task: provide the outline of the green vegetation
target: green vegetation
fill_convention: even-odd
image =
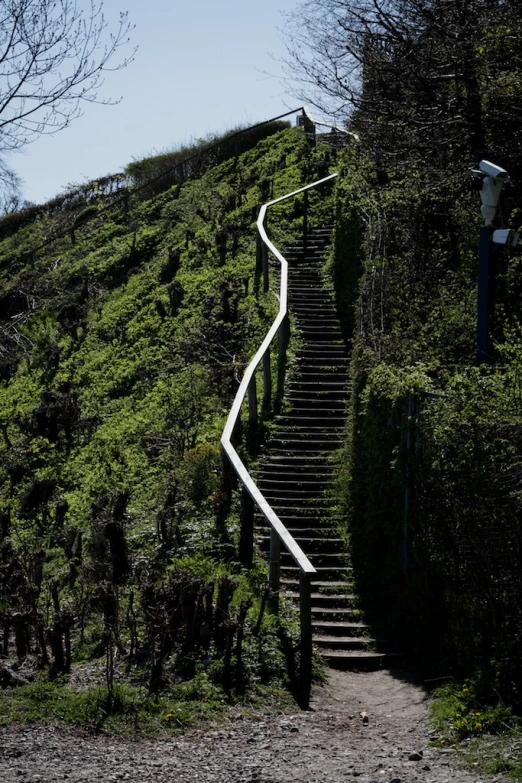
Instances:
[[[522,763],[520,757],[520,749],[522,745],[522,734],[520,717],[514,714],[512,708],[505,706],[498,698],[492,699],[491,683],[465,680],[462,684],[448,684],[437,689],[433,694],[432,707],[432,722],[437,735],[433,741],[434,746],[442,748],[453,746],[464,759],[474,767],[492,774],[505,773],[515,780],[522,780]],[[490,698],[484,701],[485,694],[489,692]]]
[[[0,395],[0,609],[5,620],[4,645],[38,656],[37,664],[53,675],[95,660],[102,661],[105,700],[126,705],[115,678],[121,661],[145,683],[149,697],[163,700],[181,682],[211,687],[210,703],[234,699],[271,682],[291,684],[295,663],[295,630],[289,617],[278,623],[266,610],[266,573],[261,563],[246,574],[237,563],[239,505],[222,475],[219,435],[241,373],[276,310],[275,296],[263,294],[255,272],[255,220],[259,204],[329,173],[334,154],[320,144],[312,150],[299,129],[261,128],[238,150],[234,134],[201,147],[202,169],[177,165],[183,151],[129,164],[126,176],[139,186],[160,177],[137,193],[105,191],[99,199],[79,190],[53,207],[0,223],[1,312]],[[458,684],[437,695],[441,742],[503,730],[518,731],[522,689],[521,484],[522,450],[522,254],[519,248],[497,257],[492,352],[487,365],[476,366],[477,266],[480,198],[468,188],[468,169],[476,159],[489,158],[508,168],[515,185],[502,201],[502,222],[519,230],[522,172],[519,115],[522,63],[520,11],[514,3],[491,4],[475,0],[453,3],[390,0],[377,20],[371,7],[338,3],[320,22],[340,21],[329,39],[312,23],[329,2],[303,4],[318,54],[348,63],[347,81],[331,84],[330,97],[352,103],[351,125],[361,139],[338,154],[335,200],[310,192],[310,209],[318,226],[336,219],[334,247],[325,272],[335,292],[344,333],[352,348],[353,388],[344,447],[338,455],[335,500],[351,545],[356,588],[365,611],[432,678],[451,678]],[[290,243],[303,233],[303,198],[272,211],[268,225],[276,242]],[[245,458],[254,456],[260,435],[242,427],[248,438],[237,446]],[[309,79],[330,71],[311,61]],[[261,431],[271,423],[265,410]]]
[[[232,703],[245,716],[253,708],[270,705],[276,698],[278,705],[290,704],[289,697],[285,692],[260,686],[250,690],[248,697],[240,701],[234,700],[212,681],[212,672],[199,672],[191,680],[167,687],[160,693],[151,695],[147,687],[117,683],[109,695],[105,686],[89,686],[75,689],[65,682],[50,682],[43,678],[29,685],[21,686],[12,691],[0,693],[0,726],[16,722],[21,724],[58,722],[89,729],[90,731],[130,735],[134,737],[179,732],[197,723],[222,718]]]
[[[495,362],[475,368],[476,294],[479,212],[476,194],[464,192],[462,183],[445,183],[424,191],[416,176],[389,175],[386,185],[379,184],[374,165],[363,151],[346,155],[339,197],[352,206],[345,214],[332,264],[333,274],[347,254],[344,237],[360,237],[358,257],[351,243],[352,270],[361,269],[353,346],[353,395],[347,431],[347,442],[339,460],[338,497],[350,537],[358,592],[377,625],[384,623],[431,675],[480,676],[479,683],[492,677],[505,704],[519,705],[522,599],[519,587],[520,491],[522,412],[519,389],[521,377],[518,278],[520,251],[505,254],[498,270]],[[504,206],[504,218],[518,227],[516,197],[510,196]],[[368,228],[364,231],[357,215],[364,215]],[[344,295],[351,296],[351,281]]]
[[[462,685],[447,685],[437,689],[432,707],[434,725],[441,733],[441,737],[436,741],[441,745],[486,733],[491,734],[500,734],[520,728],[520,720],[515,717],[511,709],[499,703],[494,707],[484,704],[481,700],[481,695],[488,686],[486,683],[464,681]]]
[[[522,426],[521,389],[521,247],[499,253],[495,261],[495,317],[490,326],[493,348],[485,365],[476,367],[478,239],[481,224],[480,195],[469,188],[469,169],[480,159],[492,160],[508,169],[514,185],[503,197],[496,225],[521,228],[522,160],[518,125],[522,63],[520,6],[510,2],[494,6],[481,0],[452,3],[394,0],[376,5],[326,2],[303,2],[294,18],[290,50],[298,74],[338,110],[351,106],[350,128],[358,133],[360,142],[339,155],[335,247],[329,268],[352,351],[353,390],[345,446],[338,460],[337,500],[351,544],[356,587],[365,609],[386,638],[394,638],[426,677],[473,681],[479,712],[488,713],[503,704],[519,715],[522,702],[522,592],[520,580]]]
[[[196,179],[213,167],[256,146],[258,142],[289,126],[289,124],[281,121],[273,121],[249,128],[240,126],[222,134],[208,137],[176,149],[134,161],[126,166],[125,172],[134,187],[142,189],[149,195],[190,179]]]
[[[36,715],[41,702],[48,716],[110,727],[142,715],[155,721],[172,712],[172,723],[184,725],[199,714],[213,714],[223,702],[247,698],[268,684],[293,686],[297,640],[292,613],[278,621],[267,611],[266,569],[263,563],[246,573],[237,562],[239,503],[224,482],[219,437],[240,376],[278,308],[274,293],[263,294],[255,269],[255,221],[260,204],[328,171],[328,150],[310,150],[301,130],[268,126],[242,140],[243,153],[234,155],[222,140],[218,166],[207,159],[200,176],[132,195],[85,202],[75,196],[55,210],[43,210],[5,232],[0,247],[0,333],[0,611],[2,626],[0,653],[27,660],[53,678],[74,672],[81,686],[85,665],[94,667],[96,688],[39,682],[8,690],[11,706],[1,705],[2,720]],[[288,242],[302,233],[302,204],[282,204],[270,217],[270,233],[276,242]],[[332,206],[317,199],[318,220]],[[140,682],[135,694],[127,683]]]

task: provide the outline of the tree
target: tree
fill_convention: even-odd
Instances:
[[[134,51],[118,60],[117,56],[122,47],[128,44],[131,27],[126,13],[120,13],[118,26],[111,32],[102,11],[102,4],[91,0],[86,11],[79,8],[76,0],[4,0],[0,5],[0,156],[21,148],[46,133],[54,133],[68,126],[72,120],[81,114],[81,105],[85,102],[115,103],[112,99],[99,98],[99,90],[103,85],[105,72],[124,68],[132,58]],[[6,185],[9,179],[9,169],[0,165],[0,180]]]
[[[379,147],[399,159],[406,150],[423,161],[427,152],[443,164],[449,154],[455,158],[460,155],[472,161],[488,154],[498,154],[498,139],[506,139],[506,123],[510,128],[511,140],[520,122],[520,74],[522,70],[522,16],[520,5],[512,0],[306,0],[289,19],[287,34],[289,56],[287,63],[291,75],[299,80],[301,97],[328,112],[352,121],[363,133],[368,142],[373,136]]]

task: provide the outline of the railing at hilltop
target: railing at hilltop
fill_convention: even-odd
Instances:
[[[269,119],[226,135],[217,141],[204,146],[194,154],[177,161],[171,166],[149,178],[144,177],[142,170],[139,183],[126,173],[105,176],[81,186],[42,205],[33,205],[22,211],[9,214],[0,219],[0,240],[5,238],[42,215],[68,212],[85,207],[98,201],[110,198],[110,202],[90,214],[82,215],[82,229],[93,219],[121,205],[126,206],[131,196],[140,193],[151,193],[156,185],[162,181],[167,183],[166,187],[175,184],[179,184],[200,176],[209,168],[223,161],[217,159],[218,152],[228,151],[231,158],[243,152],[242,138],[255,138],[260,129],[285,118],[301,113],[302,120],[298,123],[303,129],[312,144],[315,143],[316,126],[322,126],[357,137],[353,133],[311,118],[304,106]],[[23,255],[30,260],[39,252],[61,239],[74,236],[75,221],[78,216],[73,214],[70,225],[54,233],[39,245],[24,251]]]
[[[68,212],[110,198],[109,202],[81,222],[83,227],[93,218],[120,206],[128,204],[130,197],[142,193],[148,196],[157,191],[201,176],[210,168],[222,162],[229,157],[237,156],[247,149],[245,141],[252,142],[251,146],[263,138],[262,129],[285,118],[305,111],[300,107],[277,116],[226,135],[214,142],[204,145],[193,154],[175,161],[170,167],[166,161],[165,168],[149,177],[145,176],[144,162],[135,163],[136,174],[134,178],[126,173],[106,176],[85,184],[42,205],[33,205],[24,210],[7,215],[0,219],[0,240],[42,215],[52,215],[58,212]],[[70,235],[76,215],[73,215],[71,225],[54,233],[42,243],[26,252],[29,257],[58,241]]]
[[[270,552],[269,583],[272,594],[277,597],[280,589],[280,552],[282,543],[292,557],[299,569],[300,653],[299,685],[303,702],[308,706],[312,673],[311,577],[317,572],[293,537],[259,490],[232,443],[234,430],[238,423],[243,402],[248,397],[249,420],[254,426],[258,421],[256,372],[262,363],[264,400],[270,400],[272,393],[272,379],[270,346],[277,334],[279,339],[279,357],[284,363],[289,339],[288,300],[288,263],[266,235],[265,218],[268,208],[301,194],[306,197],[309,190],[337,178],[335,173],[267,203],[261,207],[257,222],[264,290],[268,291],[269,277],[268,250],[272,253],[280,264],[279,312],[266,336],[245,372],[229,414],[221,440],[224,451],[242,485],[243,505],[240,536],[240,557],[244,565],[248,566],[252,564],[254,542],[254,506],[256,505],[270,525]]]

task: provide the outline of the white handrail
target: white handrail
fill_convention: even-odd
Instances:
[[[245,371],[228,417],[221,440],[222,445],[240,480],[271,526],[285,546],[302,572],[313,575],[316,571],[302,550],[267,501],[257,486],[231,443],[231,437],[250,383],[255,372],[287,314],[288,262],[269,239],[264,226],[265,215],[268,207],[292,197],[337,177],[337,172],[313,183],[266,203],[261,207],[257,222],[257,229],[263,241],[281,263],[281,271],[279,309],[277,316],[261,345]]]

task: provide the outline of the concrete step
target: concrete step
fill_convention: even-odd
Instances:
[[[385,666],[390,666],[394,659],[382,652],[377,652],[369,650],[343,650],[321,649],[320,652],[321,656],[327,665],[333,668],[358,671],[375,671]]]
[[[288,468],[296,470],[300,470],[307,467],[316,466],[319,468],[317,461],[312,457],[308,455],[298,453],[286,455],[282,457],[275,452],[266,452],[263,457],[263,465],[268,461],[274,464],[284,464]],[[327,470],[329,467],[328,463],[324,463],[320,466],[320,470]]]
[[[286,399],[290,400],[295,396],[296,392],[311,393],[316,393],[323,396],[327,393],[335,393],[339,396],[344,396],[346,399],[351,391],[352,385],[351,379],[345,373],[324,373],[320,376],[316,372],[312,374],[296,373],[288,382]]]
[[[312,530],[303,535],[303,531],[296,530],[290,533],[305,553],[317,554],[323,552],[343,552],[344,543],[342,539],[331,537],[318,537],[317,532],[319,531]],[[270,537],[260,535],[257,540],[260,546],[263,550],[268,550],[270,546]]]
[[[315,575],[321,582],[325,582],[338,580],[341,578],[347,578],[352,572],[352,568],[344,566],[320,566],[315,566],[317,574]],[[292,565],[291,566],[283,565],[281,567],[281,577],[284,578],[289,579],[293,577],[297,581],[299,574],[299,570],[298,566]],[[315,584],[314,580],[311,582]]]
[[[347,394],[349,386],[348,381],[328,381],[324,380],[320,382],[315,381],[299,380],[290,380],[288,391],[289,398],[296,392],[306,392],[307,394],[314,393],[320,396],[325,397],[329,396],[335,399],[336,395],[343,394]]]
[[[291,439],[333,440],[337,440],[342,437],[343,429],[340,427],[333,427],[328,428],[314,427],[309,425],[305,426],[296,425],[290,428],[276,427],[273,431],[272,436],[280,440]]]
[[[317,514],[318,502],[324,503],[324,498],[320,498],[316,501],[305,501],[300,508],[296,508],[289,504],[288,506],[274,505],[268,501],[285,526],[291,533],[294,538],[305,539],[310,539],[310,546],[319,545],[318,541],[329,540],[335,541],[335,546],[341,547],[338,528],[335,520],[329,519],[328,509],[323,514]],[[259,536],[268,536],[271,530],[270,525],[261,511],[256,511],[253,516],[259,528]],[[336,551],[342,552],[346,555],[346,547],[344,546]],[[325,545],[322,549],[327,550]]]
[[[328,566],[332,566],[332,568],[341,569],[346,568],[346,557],[344,552],[320,551],[315,552],[303,550],[314,567],[319,567],[324,568]],[[283,549],[281,553],[281,566],[292,566],[293,562],[294,562],[290,554]]]
[[[316,496],[323,493],[329,482],[329,476],[322,480],[314,480],[311,476],[307,479],[305,478],[289,480],[288,479],[260,478],[256,481],[258,487],[264,492],[265,490],[275,492],[281,491],[287,493],[291,491],[296,491]]]
[[[296,491],[292,494],[283,494],[269,489],[263,492],[264,497],[275,510],[285,508],[295,509],[301,506],[303,510],[307,508],[314,512],[319,506],[327,508],[323,495],[308,495]]]
[[[356,602],[356,596],[352,593],[336,593],[312,592],[311,597],[314,611],[337,611],[337,606],[346,606],[349,612],[349,607],[353,607]],[[299,591],[286,590],[284,595],[290,600],[299,601]],[[341,608],[339,611],[343,611]]]
[[[317,606],[312,600],[312,619],[314,624],[318,621],[331,621],[358,622],[357,618],[358,616],[356,611],[350,604],[346,603],[342,606],[331,607]],[[368,630],[369,628],[368,624],[363,623],[364,627]]]
[[[297,355],[295,362],[298,368],[307,367],[319,367],[322,369],[328,369],[332,368],[336,369],[345,370],[348,374],[350,371],[350,361],[348,357],[342,354],[331,356],[322,353],[318,355],[316,354],[307,355],[301,350]]]
[[[304,505],[299,509],[294,508],[290,505],[286,507],[280,507],[276,512],[287,529],[292,531],[293,538],[312,539],[311,547],[317,545],[324,551],[328,551],[327,545],[321,546],[317,543],[321,540],[328,540],[335,541],[339,549],[329,549],[343,555],[346,564],[348,561],[345,546],[337,543],[339,539],[339,534],[336,525],[325,515],[321,517],[315,513],[316,505],[311,502],[308,506]],[[260,525],[267,524],[265,518],[260,519]],[[263,532],[260,526],[260,535]]]
[[[314,575],[311,581],[313,588],[313,593],[318,593],[326,595],[330,595],[337,594],[344,589],[350,590],[353,584],[346,579],[335,579],[325,580],[322,575]],[[299,583],[295,576],[281,576],[281,585],[285,594],[298,592],[299,588]]]
[[[267,500],[286,526],[302,531],[305,527],[315,530],[320,537],[326,535],[331,536],[333,531],[337,530],[338,518],[338,513],[330,508],[325,498],[322,494],[315,499],[305,499],[300,506],[292,506],[292,502],[280,504],[278,500]],[[259,510],[255,510],[254,518],[265,519],[264,514]],[[334,537],[339,537],[337,532]]]
[[[365,622],[343,621],[313,620],[313,624],[314,634],[323,638],[356,638],[368,644],[370,627]]]
[[[258,487],[269,502],[273,500],[297,502],[301,500],[308,503],[311,501],[323,501],[324,489],[318,490],[314,488],[310,489],[304,488],[300,486],[289,484],[283,487],[278,487],[271,484],[263,484],[258,481]]]
[[[337,415],[341,412],[345,412],[347,404],[347,400],[345,396],[340,400],[330,399],[326,400],[321,398],[317,400],[306,398],[297,394],[286,400],[287,404],[286,408],[289,413],[302,415],[306,413],[321,415],[333,413]]]
[[[317,647],[332,650],[353,650],[370,651],[370,647],[376,643],[376,639],[365,636],[338,636],[318,634],[314,633],[312,637],[314,643]]]
[[[316,342],[312,340],[308,340],[305,347],[302,348],[299,353],[301,355],[315,355],[328,356],[339,355],[346,356],[347,348],[344,341],[337,341],[329,345],[320,342]]]
[[[254,476],[260,480],[262,476],[267,480],[271,478],[283,481],[305,481],[310,478],[319,481],[329,481],[333,473],[333,467],[329,466],[323,466],[320,468],[314,466],[313,461],[299,465],[294,464],[281,461],[271,461],[265,459],[254,472]]]
[[[345,428],[346,420],[342,411],[330,413],[326,416],[322,415],[315,416],[304,413],[297,413],[287,414],[276,419],[276,425],[280,426],[286,429],[298,428],[299,430],[304,429],[311,431],[330,429],[343,432]]]
[[[293,452],[297,450],[313,454],[328,453],[337,449],[343,445],[344,441],[340,440],[310,440],[286,439],[283,441],[275,438],[268,443],[268,447],[276,449],[281,453],[285,453]]]

